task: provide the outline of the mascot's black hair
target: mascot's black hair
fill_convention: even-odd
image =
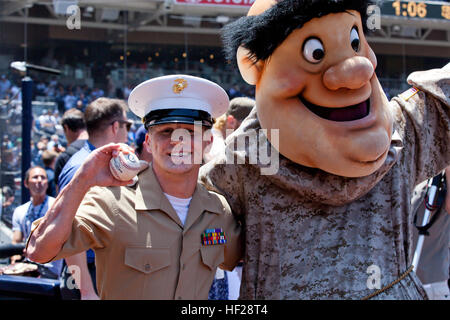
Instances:
[[[316,17],[321,17],[331,13],[343,12],[349,10],[355,10],[360,13],[362,20],[364,31],[367,31],[366,23],[367,17],[367,7],[380,1],[373,0],[280,0],[277,4],[264,12],[256,16],[245,16],[225,26],[222,30],[222,37],[226,57],[230,60],[235,61],[236,52],[239,46],[242,46],[250,51],[250,57],[254,62],[267,59],[273,52],[287,37],[294,30],[300,28],[307,22]]]

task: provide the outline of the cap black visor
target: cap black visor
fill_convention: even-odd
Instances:
[[[146,115],[143,119],[146,128],[156,125],[172,123],[181,123],[190,124],[194,125],[196,121],[201,122],[203,126],[208,127],[212,127],[213,122],[210,114],[206,112],[201,110],[183,109],[164,109],[162,110],[156,110],[152,111]]]

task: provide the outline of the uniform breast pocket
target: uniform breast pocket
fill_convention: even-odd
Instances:
[[[200,299],[207,299],[209,291],[215,275],[216,269],[220,264],[224,262],[224,245],[211,245],[209,246],[203,246],[200,248],[201,262],[201,267],[196,271],[197,276],[196,287],[196,296]]]
[[[224,261],[224,249],[223,245],[212,245],[208,246],[202,246],[200,249],[201,253],[201,257],[203,264],[209,268],[211,270],[213,270]]]
[[[125,265],[135,270],[134,277],[130,277],[129,281],[135,283],[134,287],[142,288],[142,295],[154,299],[165,299],[169,298],[167,295],[167,283],[170,272],[171,257],[169,248],[159,248],[137,247],[127,247],[125,253]]]

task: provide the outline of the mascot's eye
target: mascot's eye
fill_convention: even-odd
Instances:
[[[351,45],[354,51],[357,52],[359,51],[360,43],[358,31],[356,27],[353,27],[351,31],[350,38]]]
[[[304,42],[303,47],[303,55],[305,59],[309,62],[314,63],[319,63],[323,58],[325,54],[323,46],[321,42],[318,38],[309,38]]]

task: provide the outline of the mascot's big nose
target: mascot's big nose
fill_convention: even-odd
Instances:
[[[368,82],[372,76],[374,71],[374,68],[370,60],[364,57],[358,56],[353,56],[355,57],[348,58],[331,67],[324,73],[323,82],[326,87],[331,90],[336,90],[341,88],[356,89],[360,88]]]

